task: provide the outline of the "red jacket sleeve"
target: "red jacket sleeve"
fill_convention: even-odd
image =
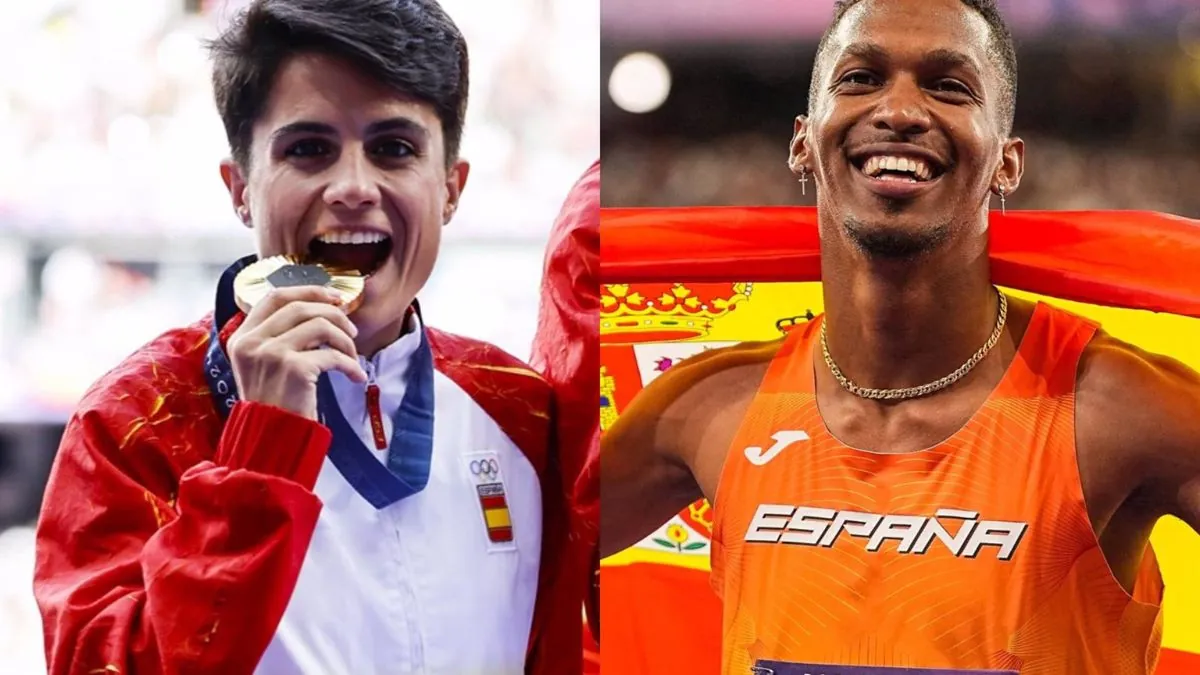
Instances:
[[[329,445],[330,432],[319,424],[262,404],[238,403],[222,431],[213,461],[201,461],[185,469],[172,486],[171,457],[203,434],[167,436],[168,414],[133,421],[127,432],[107,414],[91,409],[77,414],[68,425],[51,473],[38,526],[34,591],[43,618],[49,674],[58,675],[117,672],[144,675],[184,673],[252,673],[269,643],[292,592],[322,505],[311,490]],[[177,420],[174,430],[188,431],[188,420]],[[163,420],[162,432],[148,429]]]
[[[570,492],[573,509],[571,541],[579,543],[584,562],[580,569],[587,570],[598,565],[598,531],[600,500],[598,475],[599,421],[598,415],[599,371],[600,162],[595,162],[571,190],[552,231],[545,259],[538,326],[530,363],[554,388],[557,410],[556,435],[564,487]],[[593,631],[598,630],[598,577],[590,573],[584,581],[589,591],[585,598],[589,624]]]
[[[596,463],[598,454],[599,424],[597,398],[599,394],[599,370],[600,162],[595,162],[573,188],[552,231],[546,254],[538,326],[530,364],[544,376],[554,389],[558,408],[558,438],[565,484],[574,490],[576,507],[584,526],[598,527],[599,492],[598,481],[588,468]]]

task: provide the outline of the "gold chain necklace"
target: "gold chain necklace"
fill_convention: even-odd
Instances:
[[[997,343],[1003,332],[1007,316],[1007,300],[1005,295],[996,289],[999,299],[999,306],[996,326],[986,343],[959,368],[950,374],[930,383],[914,387],[895,389],[872,389],[860,387],[846,377],[833,360],[829,352],[827,341],[827,321],[822,321],[820,339],[824,360],[834,377],[845,390],[859,397],[874,400],[902,400],[926,396],[946,388],[958,381],[973,369],[991,350]]]

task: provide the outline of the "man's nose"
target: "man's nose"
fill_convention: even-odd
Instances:
[[[899,136],[907,136],[918,135],[929,131],[932,122],[926,105],[924,92],[917,81],[910,77],[900,77],[893,81],[883,93],[872,115],[872,122],[875,128],[890,131]]]

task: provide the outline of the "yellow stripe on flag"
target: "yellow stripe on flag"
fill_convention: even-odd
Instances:
[[[1164,602],[1164,625],[1163,646],[1179,650],[1200,654],[1200,576],[1195,573],[1195,561],[1200,559],[1200,538],[1183,522],[1173,517],[1168,517],[1159,521],[1152,534],[1151,541],[1157,555],[1166,587]]]
[[[505,508],[499,509],[490,509],[485,511],[485,516],[488,529],[511,527],[511,521],[509,511]]]
[[[672,551],[657,551],[634,547],[602,559],[601,567],[616,567],[646,563],[652,563],[677,566],[707,572],[711,572],[711,564],[709,555],[682,555]]]

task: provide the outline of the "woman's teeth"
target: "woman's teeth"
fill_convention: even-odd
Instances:
[[[388,237],[380,232],[366,231],[335,231],[323,234],[317,237],[317,241],[330,244],[370,244],[382,242]]]

